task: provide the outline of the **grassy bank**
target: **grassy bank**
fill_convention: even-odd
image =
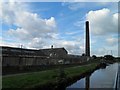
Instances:
[[[77,64],[78,63],[74,64],[68,64],[64,65],[66,64],[54,65],[41,65],[35,66],[37,65],[33,66],[23,66],[22,70],[20,70],[19,66],[2,66],[2,75],[8,75],[13,74],[24,73],[37,72],[47,70],[58,69],[60,67],[64,67],[64,68],[76,66],[82,65],[86,65],[90,63],[95,63],[96,61],[99,62],[96,60],[92,61],[90,61]]]
[[[2,78],[2,87],[5,88],[33,88],[41,86],[46,86],[46,85],[51,83],[52,84],[56,83],[58,82],[59,74],[59,69],[55,69],[53,70],[48,70],[35,73],[32,73],[20,75],[5,77]],[[68,78],[72,78],[70,77],[81,75],[81,74],[92,70],[95,69],[96,65],[97,67],[97,63],[91,63],[93,64],[83,65],[85,66],[80,66],[65,68],[64,71],[67,79]]]

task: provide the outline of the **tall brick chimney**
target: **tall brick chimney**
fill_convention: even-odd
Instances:
[[[85,53],[87,57],[90,57],[90,42],[89,29],[89,21],[86,21],[86,45],[85,49],[87,49],[85,51],[87,52]]]

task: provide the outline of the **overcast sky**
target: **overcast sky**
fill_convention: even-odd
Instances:
[[[53,45],[55,49],[56,48],[64,47],[68,52],[69,54],[73,54],[80,55],[85,52],[85,22],[87,19],[90,23],[90,33],[91,55],[95,55],[99,56],[107,54],[111,54],[111,49],[114,56],[118,56],[118,3],[116,2],[85,2],[32,2],[13,2],[11,3],[0,3],[0,19],[2,26],[2,33],[0,33],[1,38],[0,43],[1,46],[5,46],[20,47],[21,44],[25,48],[33,48],[37,49],[46,48],[50,48],[52,44]]]

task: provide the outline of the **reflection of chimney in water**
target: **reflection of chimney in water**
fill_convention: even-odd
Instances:
[[[85,49],[86,53],[86,56],[89,57],[90,57],[90,43],[89,30],[89,21],[86,21],[86,49],[85,47],[86,51]]]
[[[85,77],[85,90],[90,90],[90,76],[89,75]]]

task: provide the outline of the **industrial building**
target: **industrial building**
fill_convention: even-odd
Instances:
[[[44,65],[51,64],[55,64],[59,63],[59,60],[65,60],[63,59],[67,58],[67,56],[68,52],[63,48],[58,48],[42,49],[37,50],[31,49],[25,49],[21,48],[9,47],[1,46],[0,49],[2,52],[2,65],[5,66],[9,66],[24,65]]]
[[[68,54],[67,50],[64,48],[53,48],[53,47],[46,49],[41,49],[37,50],[33,49],[27,49],[19,48],[11,47],[1,46],[0,49],[2,52],[2,66],[20,66],[18,65],[27,66],[32,66],[47,65],[65,64],[68,64],[81,63],[85,61],[85,56],[72,55]]]

